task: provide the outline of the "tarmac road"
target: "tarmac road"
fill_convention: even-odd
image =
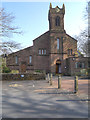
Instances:
[[[3,81],[2,89],[3,87],[2,96],[2,118],[88,118],[88,106],[87,99],[85,99],[81,100],[78,96],[70,92],[70,93],[65,90],[60,90],[55,87],[49,85],[49,83],[45,80],[33,81],[35,80],[26,80],[24,81]]]

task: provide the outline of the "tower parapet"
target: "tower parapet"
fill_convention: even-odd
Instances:
[[[49,28],[50,32],[52,30],[56,31],[54,30],[58,31],[56,30],[60,31],[64,31],[64,19],[65,9],[65,5],[63,4],[62,8],[60,8],[57,6],[54,8],[53,9],[51,2],[50,4],[48,17],[49,23]]]
[[[50,2],[50,10],[52,8],[52,4]]]

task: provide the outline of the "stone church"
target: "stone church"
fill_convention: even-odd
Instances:
[[[46,32],[40,36],[33,40],[33,46],[28,47],[19,51],[9,54],[7,58],[7,66],[12,70],[19,70],[19,72],[26,72],[37,71],[37,70],[41,71],[45,71],[46,73],[50,72],[51,73],[62,73],[68,75],[72,75],[76,70],[77,72],[82,68],[84,68],[88,66],[87,62],[85,63],[86,60],[84,60],[89,58],[84,58],[80,59],[77,55],[77,40],[73,38],[69,35],[66,32],[64,28],[64,22],[65,8],[64,3],[61,9],[57,6],[54,8],[53,9],[51,2],[48,14],[49,27],[49,31]]]

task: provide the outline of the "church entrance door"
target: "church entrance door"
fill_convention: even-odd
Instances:
[[[56,73],[59,74],[61,73],[61,60],[57,60],[56,63]]]
[[[61,64],[59,64],[58,67],[58,73],[61,73]]]

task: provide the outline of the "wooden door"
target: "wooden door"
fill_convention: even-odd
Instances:
[[[22,73],[26,72],[26,64],[21,64],[20,69],[20,70]]]
[[[61,64],[56,64],[56,74],[61,73]]]
[[[61,64],[59,64],[58,67],[58,73],[61,73]]]
[[[56,75],[58,72],[58,64],[56,64]]]

